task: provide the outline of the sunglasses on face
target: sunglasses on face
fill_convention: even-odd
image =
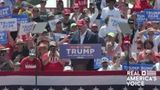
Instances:
[[[46,1],[40,1],[40,3],[46,3]]]

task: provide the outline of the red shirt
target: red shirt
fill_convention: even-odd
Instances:
[[[51,60],[44,66],[44,71],[63,71],[63,65],[57,60],[53,60],[55,59]],[[48,52],[46,53],[42,56],[42,61],[44,62],[49,60],[49,56]]]
[[[79,3],[78,4],[80,8],[81,13],[85,7],[86,9],[87,7],[87,0],[75,0],[75,3]]]
[[[42,70],[41,69],[41,63],[39,59],[35,58],[32,60],[31,61],[28,55],[27,57],[23,58],[20,64],[20,71],[33,71],[37,68],[38,71]]]
[[[139,12],[144,10],[145,9],[152,9],[153,7],[149,4],[147,0],[135,0],[135,3],[132,9],[131,10],[132,14],[134,12]]]

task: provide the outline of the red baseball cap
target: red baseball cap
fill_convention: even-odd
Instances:
[[[86,21],[83,19],[81,19],[77,21],[77,26],[82,27],[80,26],[86,25]]]
[[[70,10],[68,9],[64,9],[63,12],[64,15],[70,15]]]

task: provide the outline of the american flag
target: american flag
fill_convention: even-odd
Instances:
[[[0,72],[0,90],[160,90],[160,81],[159,72],[157,75],[157,81],[153,82],[145,82],[145,86],[127,86],[126,81],[127,76],[127,72],[123,71],[114,71],[96,72],[88,72],[82,71],[80,72],[45,72],[35,73],[37,74],[30,72]]]

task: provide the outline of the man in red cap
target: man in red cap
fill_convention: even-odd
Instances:
[[[98,42],[97,36],[92,32],[88,29],[86,22],[84,19],[81,19],[77,21],[77,25],[79,29],[80,30],[78,30],[74,33],[73,33],[70,43],[73,44],[94,44]],[[72,60],[73,68],[76,70],[93,70],[94,60],[90,59],[91,60]]]
[[[70,27],[71,23],[75,23],[75,21],[69,18],[70,16],[70,10],[68,9],[64,9],[62,13],[63,13],[62,16],[63,14],[62,24],[63,22],[63,27],[64,31],[68,34],[70,30]]]

